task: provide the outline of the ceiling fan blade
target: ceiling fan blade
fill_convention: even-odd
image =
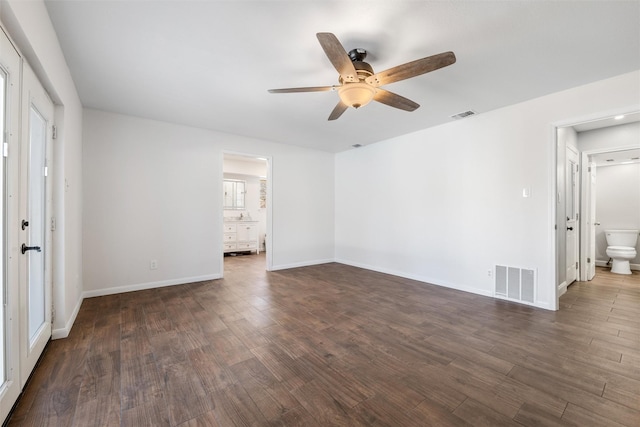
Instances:
[[[331,113],[328,119],[329,121],[338,119],[348,108],[348,105],[347,105],[340,100],[336,106]]]
[[[317,37],[325,53],[342,78],[343,82],[357,82],[359,81],[356,70],[349,56],[342,45],[334,34],[330,33],[317,33]]]
[[[377,88],[373,99],[378,102],[385,104],[389,106],[407,111],[413,111],[420,107],[420,105],[404,97],[388,91],[383,89]]]
[[[308,92],[317,92],[335,90],[337,86],[321,86],[319,87],[304,87],[294,88],[272,89],[267,90],[270,93],[285,93]]]
[[[452,64],[456,62],[456,58],[453,52],[446,52],[420,59],[394,67],[378,73],[366,78],[366,82],[376,87],[411,78]]]

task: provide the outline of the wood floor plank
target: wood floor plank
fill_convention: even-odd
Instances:
[[[225,279],[85,299],[68,338],[50,342],[7,424],[11,426],[227,426],[459,426],[474,425],[575,426],[608,425],[637,426],[640,414],[640,273],[622,277],[599,267],[594,281],[573,283],[560,299],[561,311],[553,312],[335,263],[266,272],[263,254],[225,258]]]

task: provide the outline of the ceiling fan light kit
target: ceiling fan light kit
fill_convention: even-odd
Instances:
[[[276,89],[269,90],[270,93],[284,93],[324,91],[337,90],[340,100],[327,120],[336,120],[349,106],[358,109],[374,100],[392,107],[408,111],[414,111],[420,105],[408,99],[379,87],[388,84],[414,77],[455,63],[456,59],[453,52],[446,52],[417,60],[394,67],[379,73],[374,73],[373,69],[368,63],[364,62],[367,54],[366,50],[359,48],[351,50],[348,54],[334,34],[330,33],[317,33],[317,37],[325,53],[339,74],[339,86],[328,86]]]
[[[340,98],[343,103],[356,109],[368,104],[373,99],[377,89],[366,83],[359,83],[350,83],[344,84],[338,88],[338,93]]]

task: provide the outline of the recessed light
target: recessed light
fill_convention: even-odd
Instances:
[[[606,162],[613,162],[616,160],[612,159],[606,159]]]
[[[624,118],[626,116],[622,115],[617,115],[619,116],[615,116],[614,119],[616,120],[620,120]]]
[[[359,148],[363,146],[360,144],[353,144],[352,147],[355,148]]]

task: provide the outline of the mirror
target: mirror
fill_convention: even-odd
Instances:
[[[224,195],[223,208],[226,209],[245,209],[245,194],[246,182],[241,180],[224,179],[223,186]]]

